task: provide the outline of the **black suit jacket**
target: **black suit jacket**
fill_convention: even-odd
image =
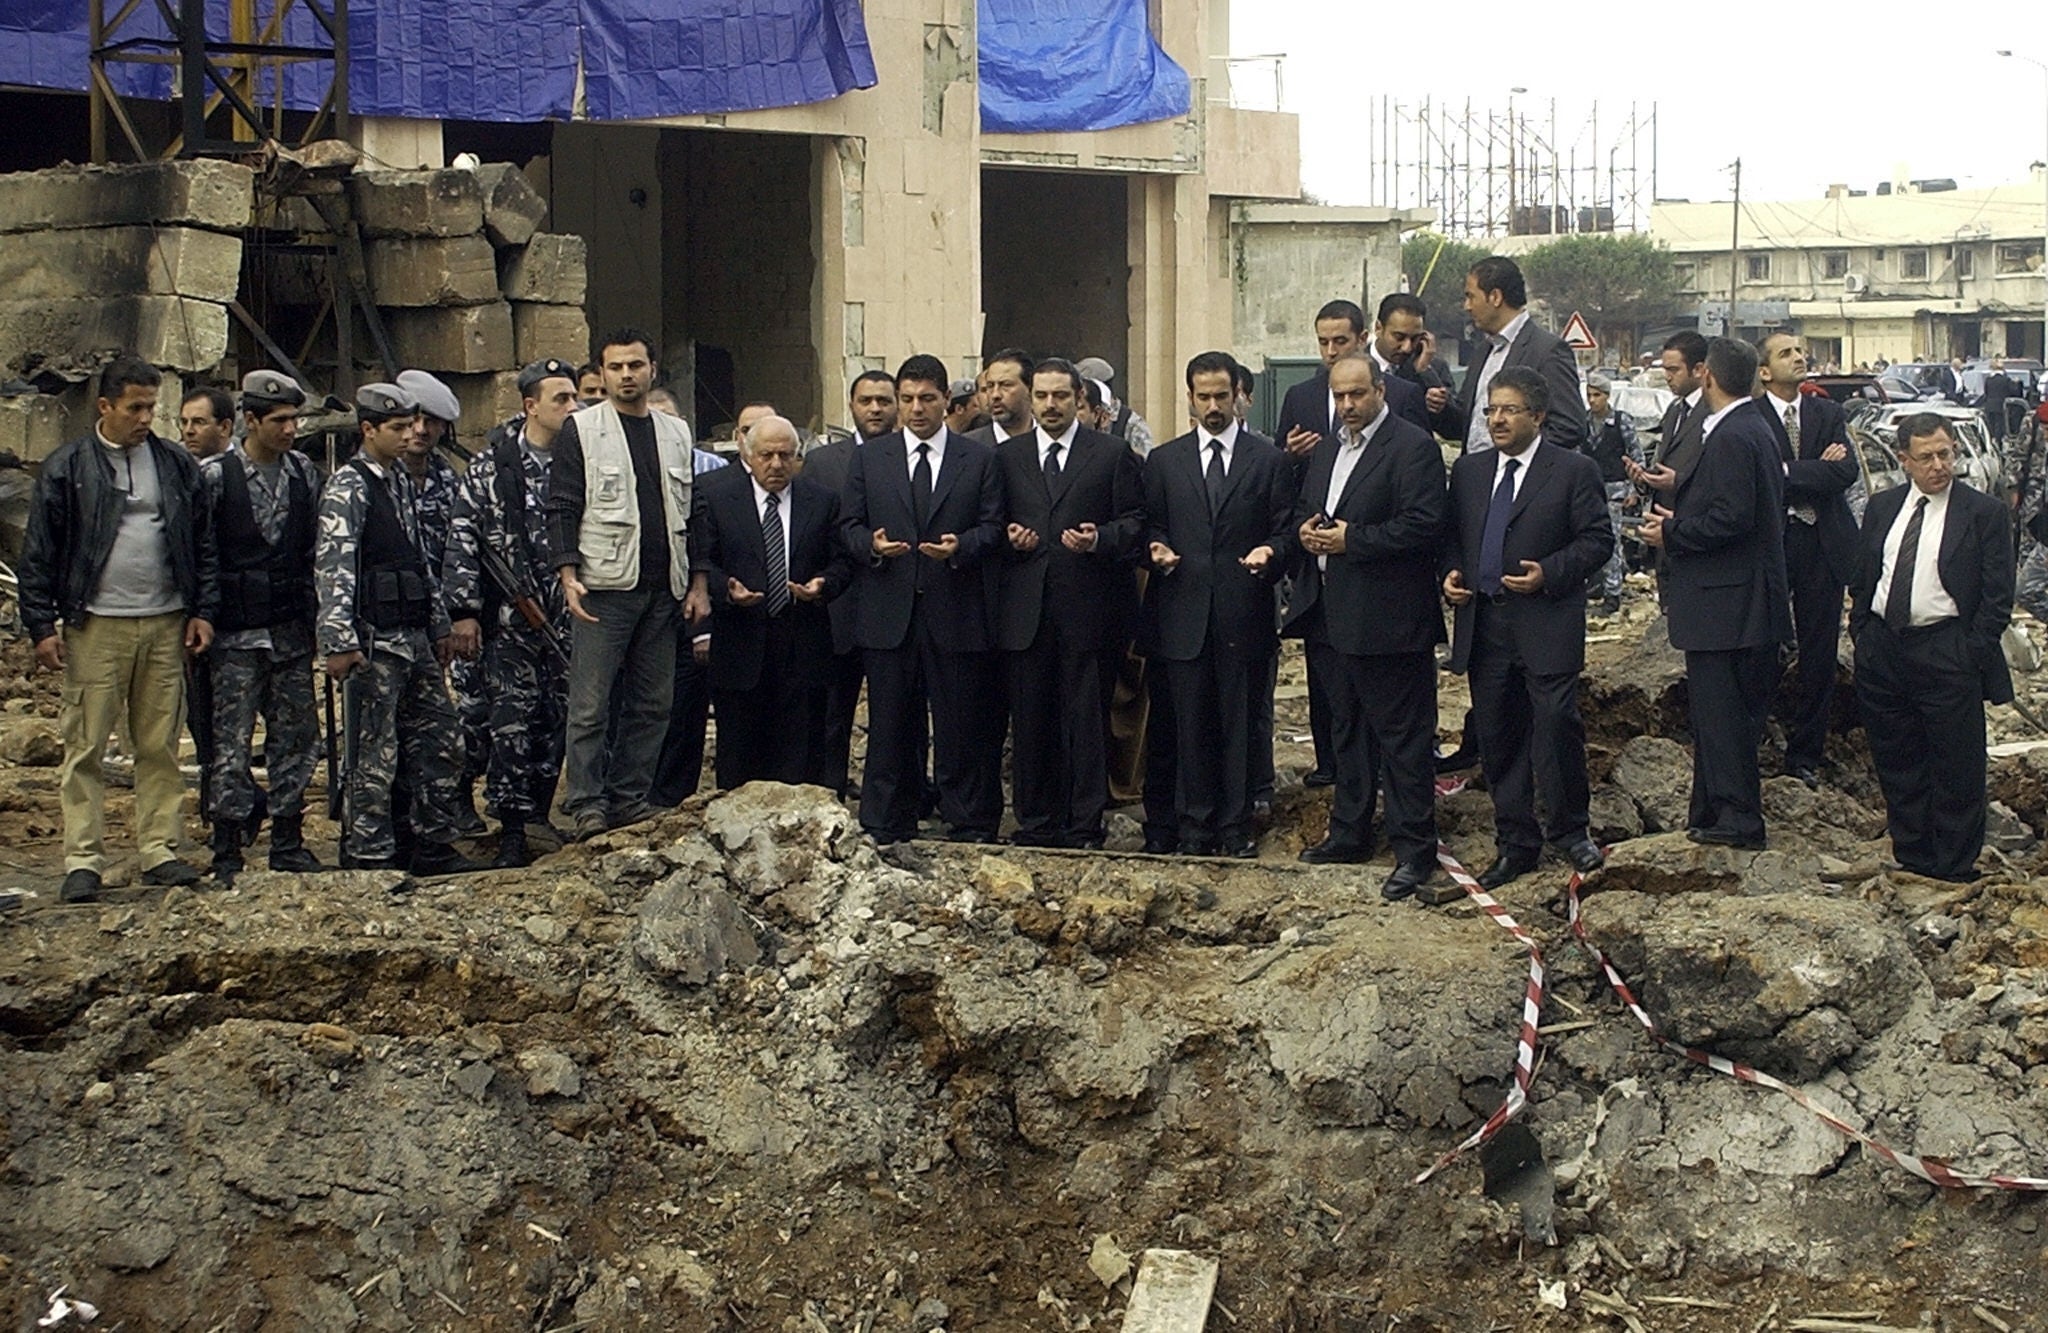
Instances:
[[[1939,373],[1937,390],[1952,402],[1959,403],[1966,403],[1968,397],[1964,383],[1960,375],[1952,367],[1942,367]]]
[[[1198,434],[1191,432],[1154,448],[1144,467],[1148,563],[1150,541],[1164,542],[1181,560],[1172,571],[1154,570],[1148,587],[1146,639],[1150,651],[1168,660],[1191,661],[1208,652],[1225,651],[1257,655],[1271,650],[1276,640],[1273,585],[1292,553],[1290,518],[1294,495],[1293,472],[1283,451],[1264,438],[1239,427],[1220,507],[1211,515]],[[1251,574],[1237,562],[1261,544],[1271,546],[1275,554],[1262,576]],[[1211,642],[1212,622],[1222,642]]]
[[[1322,367],[1308,379],[1291,387],[1284,397],[1274,442],[1283,448],[1291,431],[1298,428],[1315,432],[1327,440],[1336,438],[1331,408],[1328,367]],[[1412,423],[1426,435],[1433,434],[1422,386],[1395,374],[1383,372],[1388,407],[1392,415]]]
[[[1668,503],[1675,514],[1662,525],[1667,556],[1662,585],[1672,645],[1682,651],[1725,651],[1783,643],[1792,632],[1783,549],[1785,515],[1782,458],[1765,418],[1749,403],[1731,411],[1704,440],[1698,458]]]
[[[1504,573],[1521,574],[1524,559],[1542,566],[1545,587],[1534,595],[1506,593],[1507,601],[1496,609],[1502,615],[1529,670],[1541,674],[1578,673],[1584,666],[1586,584],[1611,558],[1615,541],[1599,467],[1589,456],[1559,449],[1541,440],[1526,456],[1527,471],[1517,490],[1502,548]],[[1446,545],[1445,568],[1460,570],[1465,585],[1476,589],[1485,524],[1496,482],[1497,452],[1486,451],[1461,457],[1453,466],[1449,488],[1453,527]],[[1471,661],[1478,597],[1455,609],[1451,670],[1463,674]]]
[[[847,548],[859,567],[860,604],[856,638],[863,649],[888,650],[904,647],[916,611],[922,613],[942,651],[981,652],[990,648],[994,563],[1004,545],[1002,484],[992,449],[949,431],[934,481],[927,520],[920,530],[912,506],[906,431],[873,439],[854,452],[842,497],[842,529]],[[912,550],[893,559],[874,556],[871,543],[876,530],[886,530],[891,540],[911,542]],[[922,554],[916,546],[948,534],[959,537],[958,551],[944,560]]]
[[[1861,476],[1842,407],[1824,395],[1802,394],[1799,400],[1800,441],[1792,442],[1785,432],[1783,419],[1784,403],[1768,393],[1757,400],[1786,461],[1786,505],[1810,505],[1815,509],[1820,545],[1834,580],[1845,587],[1854,579],[1857,562],[1857,528],[1844,493]],[[1831,443],[1841,443],[1849,456],[1831,463],[1819,457]]]
[[[1502,368],[1521,366],[1536,370],[1544,379],[1549,392],[1549,408],[1543,431],[1545,440],[1556,447],[1581,450],[1589,439],[1588,417],[1575,356],[1568,346],[1530,319],[1510,345]],[[1462,441],[1466,439],[1483,360],[1467,366],[1464,383],[1440,416],[1436,426],[1440,434]]]
[[[1345,553],[1329,557],[1327,571],[1298,543],[1283,633],[1302,635],[1318,605],[1327,641],[1339,651],[1356,656],[1427,651],[1445,638],[1437,591],[1437,556],[1448,512],[1442,455],[1434,435],[1390,414],[1368,440],[1334,507],[1325,505],[1341,443],[1330,435],[1312,451],[1290,521],[1294,530],[1319,514],[1347,523]]]
[[[700,478],[701,518],[693,534],[693,563],[706,574],[712,599],[712,637],[707,682],[713,690],[746,691],[760,684],[769,619],[765,602],[742,608],[729,600],[727,578],[735,579],[748,589],[766,593],[769,583],[761,519],[749,472],[735,465]],[[827,602],[843,593],[852,578],[853,564],[839,535],[839,503],[836,494],[801,474],[786,487],[782,500],[788,507],[787,579],[801,584],[822,576]],[[831,627],[826,604],[793,599],[783,614],[797,640],[797,687],[819,687],[826,683],[826,668],[831,650]]]
[[[997,447],[1007,511],[1005,520],[1036,531],[1039,545],[1027,554],[1005,543],[1001,565],[997,647],[1008,652],[1029,649],[1048,611],[1074,644],[1098,650],[1120,649],[1128,639],[1137,604],[1132,563],[1143,544],[1145,530],[1143,469],[1125,441],[1081,426],[1063,457],[1059,480],[1049,487],[1043,470],[1037,429],[1009,439]],[[1097,542],[1092,552],[1076,553],[1062,545],[1060,533],[1087,522],[1097,525]]]
[[[858,437],[830,441],[803,455],[801,476],[832,494],[843,510],[843,490],[854,452],[863,445]],[[845,592],[831,601],[828,608],[832,637],[832,652],[840,654],[856,651],[859,598],[859,579],[853,576]]]
[[[1985,701],[2011,703],[2014,693],[2000,638],[2010,620],[2014,585],[2013,552],[2009,512],[2004,504],[1958,480],[1953,481],[1937,564],[1942,585],[1956,603]],[[1878,493],[1867,505],[1860,534],[1858,571],[1852,586],[1851,626],[1858,633],[1873,616],[1872,600],[1882,571],[1884,541],[1915,487],[1910,483]]]

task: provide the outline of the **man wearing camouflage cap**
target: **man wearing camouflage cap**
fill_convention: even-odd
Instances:
[[[518,377],[524,411],[517,434],[494,433],[489,449],[472,460],[456,493],[443,572],[444,597],[453,617],[453,649],[461,658],[480,655],[486,728],[493,734],[484,776],[486,802],[501,826],[497,866],[511,868],[530,863],[525,825],[547,822],[563,759],[569,619],[562,589],[549,556],[546,517],[552,449],[560,427],[577,405],[574,367],[552,358],[528,365]],[[538,612],[544,624],[532,624],[527,609]],[[504,587],[500,575],[509,575],[514,586]]]
[[[402,776],[411,794],[411,815],[416,842],[407,868],[418,874],[448,874],[479,868],[455,851],[454,813],[461,763],[461,739],[442,669],[449,657],[451,627],[435,575],[424,557],[417,497],[405,479],[401,460],[420,409],[417,399],[395,384],[369,384],[355,395],[363,447],[331,477],[322,498],[316,555],[317,635],[327,671],[346,691],[348,769],[341,853],[344,868],[398,868],[391,787]]]
[[[311,460],[293,449],[298,416],[307,396],[289,375],[258,369],[242,383],[243,439],[201,466],[204,494],[219,551],[220,598],[210,662],[213,738],[207,817],[212,821],[213,874],[225,884],[244,866],[242,852],[258,797],[250,769],[256,715],[263,714],[272,817],[270,868],[307,874],[325,868],[303,843],[303,809],[318,743],[312,687],[315,548],[320,477]]]

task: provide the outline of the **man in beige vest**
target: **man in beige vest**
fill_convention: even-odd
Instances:
[[[651,813],[647,798],[671,707],[678,620],[688,588],[687,529],[693,490],[690,434],[681,419],[651,410],[647,397],[657,375],[652,339],[637,330],[623,329],[604,338],[597,350],[608,398],[569,417],[555,440],[547,511],[550,549],[574,624],[568,696],[564,807],[580,839],[636,821]],[[618,719],[613,745],[606,747],[607,717],[615,702]]]

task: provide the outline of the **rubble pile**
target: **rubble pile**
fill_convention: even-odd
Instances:
[[[92,908],[39,907],[0,918],[0,1275],[18,1315],[41,1312],[59,1285],[134,1329],[665,1328],[1117,1328],[1141,1250],[1188,1249],[1221,1263],[1214,1299],[1247,1328],[1574,1328],[1615,1300],[1668,1329],[1751,1328],[1768,1310],[1880,1309],[1892,1324],[2040,1305],[2040,1197],[1987,1192],[1940,1197],[1777,1096],[1678,1062],[1645,1042],[1554,910],[1562,872],[1518,880],[1502,900],[1545,941],[1553,990],[1524,1144],[1475,1153],[1420,1188],[1408,1181],[1502,1100],[1526,966],[1509,936],[1471,908],[1381,904],[1371,871],[911,844],[880,853],[822,790],[753,785],[509,871],[413,885],[393,875],[242,875],[232,891],[129,892]],[[1897,1148],[1976,1169],[2037,1170],[2048,1161],[2048,896],[2018,872],[1963,889],[1883,873],[1855,803],[1775,792],[1786,850],[1742,854],[1652,835],[1619,847],[1612,884],[1586,898],[1587,927],[1671,1032],[1791,1078]],[[1469,864],[1488,854],[1483,793],[1445,802],[1450,845]]]

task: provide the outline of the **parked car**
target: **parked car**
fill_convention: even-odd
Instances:
[[[1610,400],[1616,410],[1626,413],[1631,419],[1639,436],[1653,440],[1659,436],[1663,415],[1674,397],[1669,389],[1660,385],[1652,387],[1617,381],[1610,392]]]
[[[1804,390],[1811,392],[1817,389],[1844,406],[1858,401],[1877,404],[1883,404],[1893,401],[1879,377],[1868,373],[1844,372],[1832,374],[1809,374],[1803,383]]]
[[[1897,455],[1897,431],[1900,420],[1926,411],[1945,418],[1958,441],[1957,475],[1973,487],[1988,494],[2003,495],[2003,455],[1990,436],[1981,413],[1974,408],[1938,401],[1883,405],[1857,404],[1848,409],[1848,431],[1856,449],[1862,478],[1850,491],[1850,504],[1859,521],[1868,496],[1908,481]]]

